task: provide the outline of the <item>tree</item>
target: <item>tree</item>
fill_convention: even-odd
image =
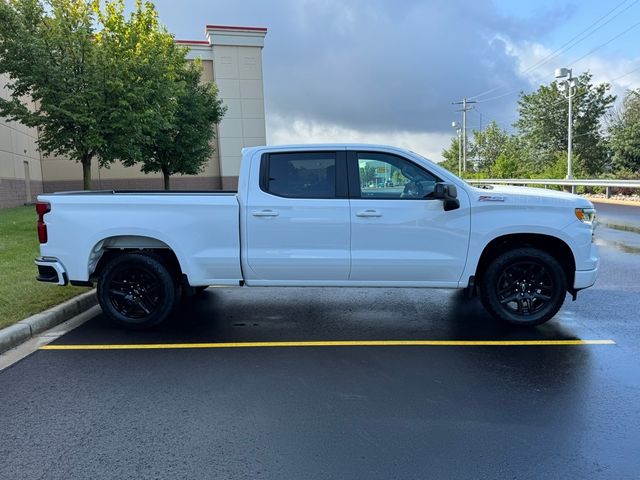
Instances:
[[[558,153],[567,149],[567,121],[568,101],[560,91],[558,82],[554,81],[549,85],[540,86],[537,91],[529,94],[521,94],[519,102],[519,120],[514,124],[530,147],[539,170],[553,164]],[[576,94],[573,98],[573,151],[582,158],[586,174],[593,175],[600,173],[606,165],[607,157],[606,143],[601,131],[603,117],[615,100],[616,96],[608,94],[610,86],[605,83],[596,86],[591,83],[592,74],[584,73],[577,78]]]
[[[0,2],[0,72],[9,74],[10,100],[0,100],[0,115],[40,130],[38,145],[41,153],[65,156],[82,164],[84,189],[91,189],[91,164],[95,157],[102,167],[116,160],[139,161],[159,129],[166,128],[176,107],[173,89],[179,69],[186,61],[186,50],[175,45],[172,36],[159,26],[156,12],[152,4],[137,1],[135,11],[127,18],[122,0],[108,1],[102,9],[98,0],[10,0]],[[29,108],[31,99],[36,108]]]
[[[528,168],[528,153],[525,145],[518,136],[510,135],[506,140],[502,146],[502,150],[489,170],[490,176],[496,178],[510,178],[531,177],[532,173]]]
[[[375,168],[367,162],[364,167],[360,167],[360,177],[362,185],[365,186],[370,185],[368,184],[376,181],[376,175]]]
[[[458,176],[459,170],[459,141],[458,136],[454,136],[451,140],[450,148],[442,150],[443,161],[438,164],[442,167],[445,168]]]
[[[613,156],[613,166],[618,171],[626,170],[632,173],[640,173],[640,89],[629,91],[625,96],[622,109],[616,117],[609,129],[610,137],[610,144]]]
[[[561,179],[566,177],[567,167],[567,157],[566,152],[558,152],[555,157],[554,162],[543,169],[536,172],[532,175],[532,178],[550,178]],[[572,169],[575,176],[579,178],[588,176],[589,174],[585,170],[584,163],[580,155],[574,155],[572,162]]]
[[[170,190],[170,176],[176,174],[199,174],[214,150],[211,143],[215,135],[214,125],[219,123],[226,110],[217,94],[217,88],[212,83],[200,84],[201,64],[193,62],[181,72],[176,90],[177,94],[177,106],[171,122],[159,131],[142,160],[142,171],[146,173],[153,172],[162,172],[165,190]],[[130,165],[134,162],[125,162],[125,165]]]
[[[476,159],[476,170],[486,172],[491,170],[497,159],[504,150],[507,143],[510,137],[506,131],[500,128],[496,122],[492,121],[486,128],[480,131],[473,130],[473,139],[470,150],[470,156]]]

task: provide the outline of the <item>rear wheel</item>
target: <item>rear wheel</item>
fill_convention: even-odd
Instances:
[[[551,255],[544,251],[533,248],[519,248],[502,253],[490,263],[483,275],[480,287],[480,294],[483,305],[495,317],[510,324],[530,326],[542,324],[552,318],[562,306],[566,295],[567,283],[565,272],[559,262]]]
[[[123,254],[115,257],[104,267],[98,280],[97,293],[98,299],[104,313],[112,320],[119,325],[134,329],[142,329],[151,327],[160,323],[168,317],[175,306],[178,295],[178,287],[170,269],[160,260],[144,254]]]

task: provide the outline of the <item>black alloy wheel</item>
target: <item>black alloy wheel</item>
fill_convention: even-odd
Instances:
[[[150,327],[158,324],[168,317],[176,304],[177,292],[176,282],[165,264],[158,259],[144,254],[127,254],[116,255],[104,268],[98,281],[98,298],[104,313],[118,324],[130,328],[140,329]]]
[[[497,282],[497,293],[500,303],[513,312],[524,316],[528,316],[540,311],[552,300],[554,285],[552,276],[544,264],[536,260],[526,260],[512,263],[503,270]]]
[[[500,255],[491,262],[482,276],[480,295],[483,305],[494,317],[512,324],[529,326],[542,324],[552,318],[562,306],[566,295],[567,285],[566,275],[558,260],[545,251],[534,248],[518,248],[506,252]]]
[[[153,312],[157,310],[164,292],[159,278],[145,269],[135,266],[119,269],[110,282],[108,293],[111,303],[116,311],[122,315],[135,320],[142,319],[148,316]]]

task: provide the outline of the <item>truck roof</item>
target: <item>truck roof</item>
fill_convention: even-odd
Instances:
[[[391,152],[404,153],[417,153],[406,149],[389,145],[379,144],[355,143],[349,143],[340,142],[336,143],[325,143],[303,144],[266,145],[262,146],[246,147],[242,149],[242,155],[259,151],[278,151],[301,150],[343,149],[348,150],[370,150]]]

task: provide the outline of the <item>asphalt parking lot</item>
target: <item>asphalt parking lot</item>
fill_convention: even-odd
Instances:
[[[278,479],[595,478],[636,479],[640,477],[640,326],[640,232],[615,227],[640,225],[638,210],[598,205],[603,223],[598,232],[603,267],[596,286],[580,293],[577,302],[568,300],[555,320],[536,328],[518,329],[499,325],[485,313],[476,299],[467,299],[462,292],[410,289],[211,289],[189,303],[168,324],[148,332],[133,332],[116,329],[101,314],[51,344],[63,350],[41,350],[0,372],[0,478],[261,478]],[[344,342],[356,344],[276,346],[270,342]],[[356,342],[429,341],[434,344],[363,345]],[[490,344],[455,344],[459,341],[494,342]],[[237,345],[248,342],[264,342],[252,347]],[[576,344],[575,340],[598,341],[594,344]],[[504,344],[515,341],[530,342],[519,345]],[[182,348],[198,342],[200,348]]]

